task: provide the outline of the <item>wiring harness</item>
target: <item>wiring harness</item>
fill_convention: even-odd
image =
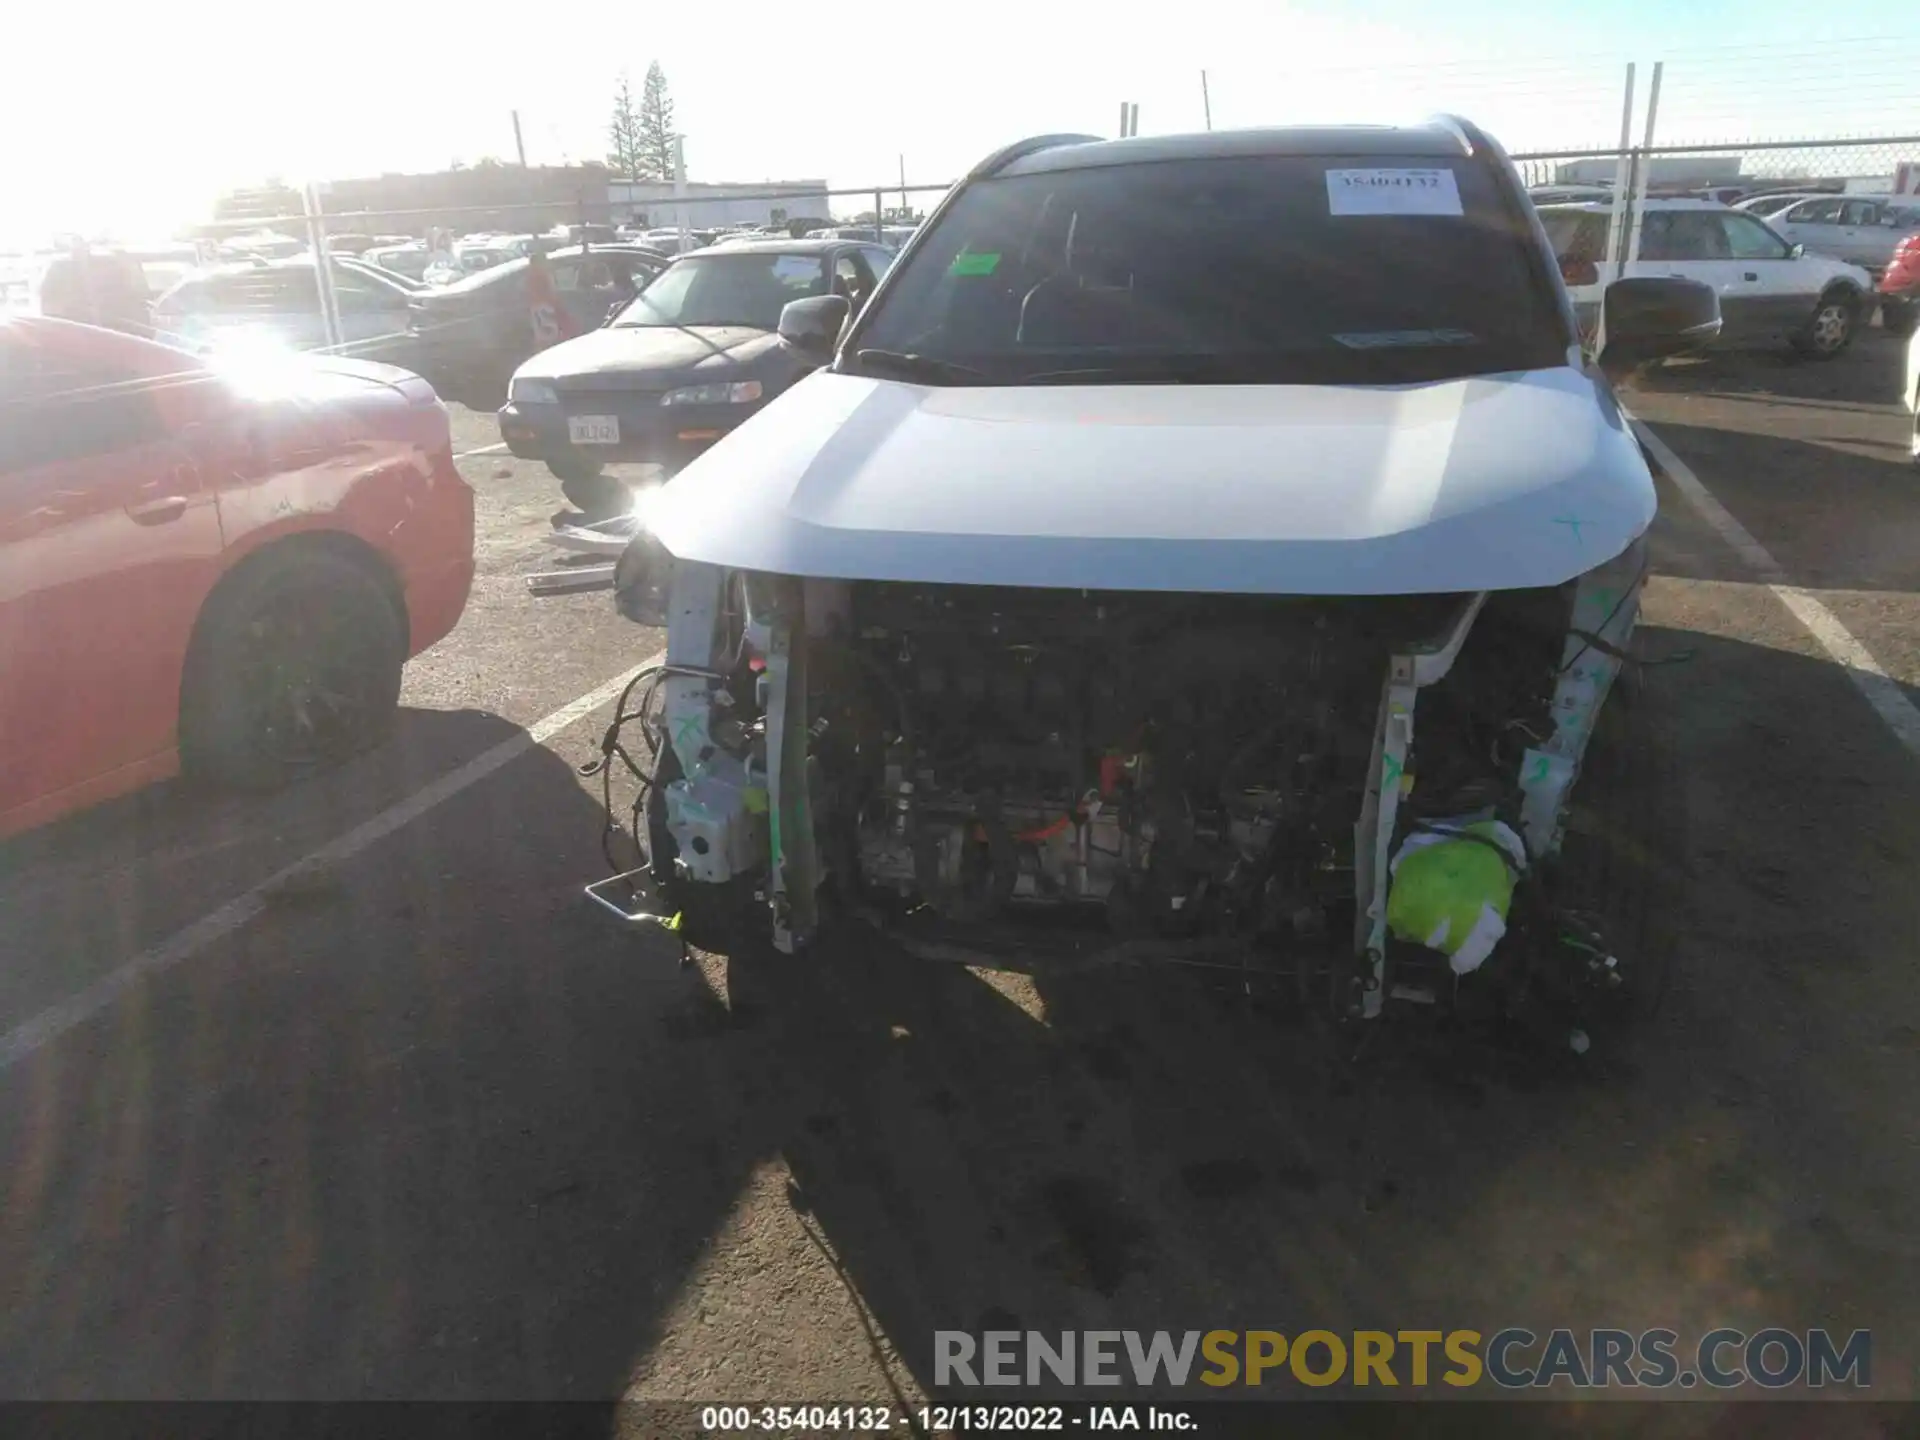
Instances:
[[[598,774],[602,780],[603,824],[600,844],[611,873],[617,875],[652,865],[643,811],[657,781],[662,758],[665,751],[663,725],[652,712],[660,684],[676,674],[723,683],[729,678],[719,670],[663,662],[641,668],[622,689],[612,718],[601,738],[598,757],[581,764],[577,772],[585,778]],[[637,857],[635,865],[623,867],[615,857],[614,842],[622,827],[616,816],[612,791],[613,765],[616,758],[636,783],[636,792],[627,819]],[[626,727],[637,723],[645,760],[644,766],[628,748],[623,738]],[[638,701],[629,708],[638,690]]]

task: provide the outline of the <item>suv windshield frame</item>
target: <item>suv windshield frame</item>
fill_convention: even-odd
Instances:
[[[931,384],[1180,383],[1379,383],[1454,378],[1565,366],[1577,342],[1555,265],[1530,202],[1497,155],[1266,154],[1043,167],[968,181],[939,207],[851,328],[833,367],[842,372],[902,377],[902,356],[917,362]],[[1072,273],[1081,292],[1103,289],[1155,323],[1117,342],[1034,343],[1027,331],[1027,308],[1042,285]],[[1343,171],[1406,174],[1450,169],[1459,197],[1453,208],[1366,210],[1335,208],[1328,174]],[[995,304],[1008,314],[983,326],[954,298],[958,282],[990,276],[1008,260]],[[1300,284],[1298,306],[1273,301],[1250,312],[1243,299],[1260,288],[1219,278],[1264,273],[1270,297]],[[1079,225],[1088,214],[1113,227],[1109,237],[1095,231],[1093,264],[1080,266],[1071,252]],[[1124,258],[1122,279],[1088,280],[1110,243]],[[1440,270],[1409,246],[1415,239],[1443,253]],[[1372,275],[1400,282],[1397,290],[1352,283]],[[1272,247],[1245,243],[1244,234],[1277,237]],[[1168,202],[1189,194],[1202,205],[1181,209]],[[1166,344],[1166,335],[1203,343]]]

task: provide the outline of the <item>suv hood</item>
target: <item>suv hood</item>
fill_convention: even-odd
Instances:
[[[1369,387],[1144,385],[949,389],[821,372],[806,379],[688,467],[656,496],[648,523],[675,557],[737,568],[829,578],[1062,588],[1333,595],[1451,592],[1557,585],[1616,556],[1651,523],[1657,502],[1647,465],[1604,382],[1570,367],[1422,384]]]

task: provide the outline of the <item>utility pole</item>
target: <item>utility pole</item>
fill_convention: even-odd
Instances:
[[[1203,110],[1205,118],[1205,128],[1210,132],[1212,128],[1209,91],[1207,71],[1203,68],[1200,72],[1200,80],[1203,102]]]
[[[901,215],[904,222],[908,212],[907,186],[904,162],[904,154],[900,154],[899,160],[900,205]]]
[[[516,150],[519,165],[524,170],[527,164],[519,112],[516,108],[511,113]]]
[[[1654,159],[1651,153],[1654,138],[1664,62],[1656,61],[1653,67],[1645,117],[1645,129],[1641,152],[1643,163],[1635,178],[1625,263],[1633,263],[1639,259],[1646,200]]]
[[[1606,258],[1611,268],[1613,281],[1620,279],[1624,273],[1629,198],[1632,187],[1636,160],[1631,151],[1631,134],[1635,81],[1635,63],[1628,62],[1625,69],[1625,86],[1619,144],[1611,204]]]
[[[686,193],[686,169],[683,136],[675,135],[673,139],[673,167],[672,188],[674,197],[678,234],[678,246],[675,254],[685,253],[690,247],[689,225],[683,200]]]

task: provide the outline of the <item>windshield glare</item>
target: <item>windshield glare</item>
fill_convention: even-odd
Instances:
[[[1502,196],[1487,166],[1451,157],[1235,156],[1008,176],[974,183],[959,195],[882,293],[851,347],[895,351],[969,367],[990,383],[1096,369],[1100,378],[1330,382],[1484,373],[1564,364],[1566,345],[1557,299],[1522,210]]]
[[[827,293],[826,269],[821,257],[814,255],[776,254],[733,254],[686,258],[669,265],[620,315],[615,326],[744,326],[770,331],[777,329],[781,309],[791,301]]]

